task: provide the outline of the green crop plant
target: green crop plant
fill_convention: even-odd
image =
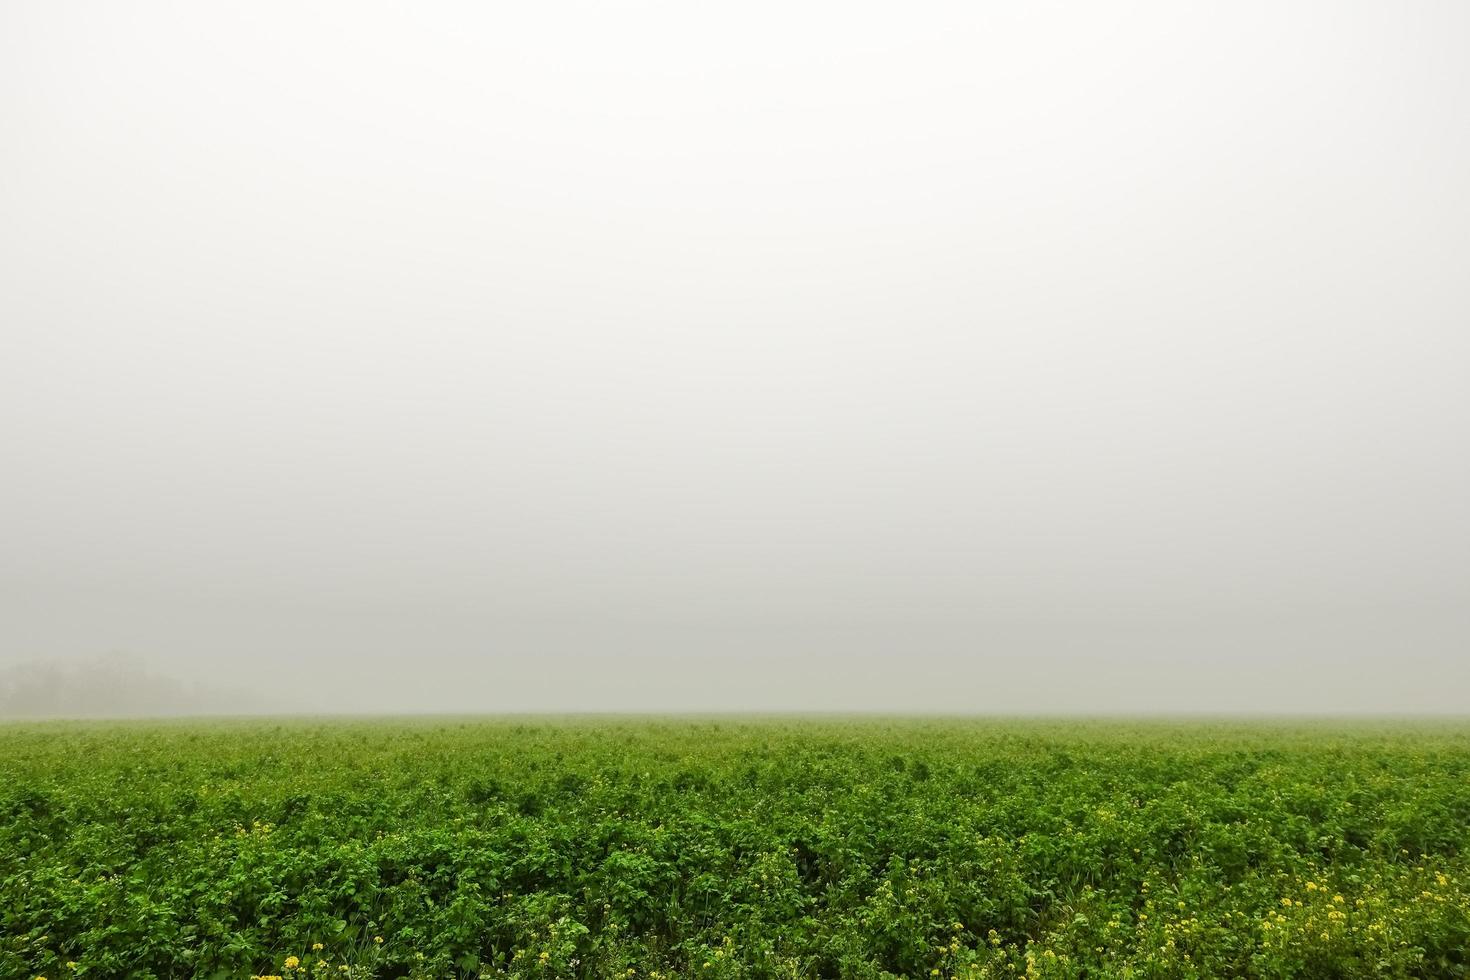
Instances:
[[[864,719],[437,719],[12,724],[0,727],[0,978],[307,978],[738,978],[1459,977],[1470,961],[1470,725],[1459,723],[1096,722]]]

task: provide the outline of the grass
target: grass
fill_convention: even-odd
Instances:
[[[692,977],[1459,977],[1470,961],[1470,723],[820,719],[434,719],[11,724],[0,727],[0,977]]]

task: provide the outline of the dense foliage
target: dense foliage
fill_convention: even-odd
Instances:
[[[435,720],[407,721],[30,724],[0,727],[0,977],[692,977],[1299,977],[1464,976],[1470,932],[1470,726],[791,720]]]

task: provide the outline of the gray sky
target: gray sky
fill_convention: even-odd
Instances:
[[[1470,4],[1446,2],[538,3],[9,2],[0,9],[0,663],[76,661],[123,649],[186,683],[258,688],[277,704],[333,710],[1470,711]]]

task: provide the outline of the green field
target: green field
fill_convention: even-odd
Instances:
[[[47,723],[0,725],[0,977],[692,977],[1369,977],[1466,975],[1470,937],[1470,723],[1063,722],[1059,721],[428,719],[424,720]]]

